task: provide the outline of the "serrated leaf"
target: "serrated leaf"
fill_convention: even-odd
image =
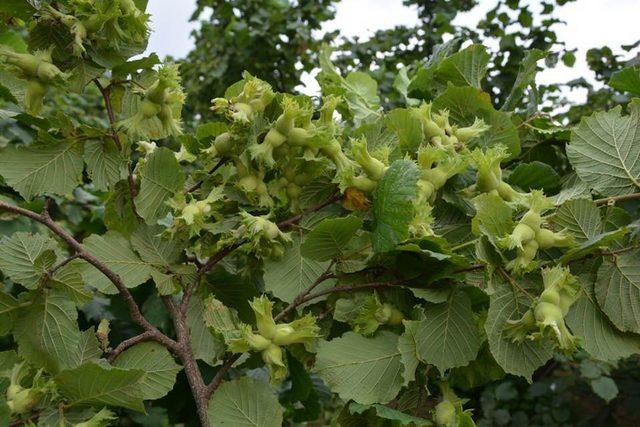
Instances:
[[[46,270],[52,266],[55,261],[55,257],[41,258],[46,252],[53,253],[57,246],[55,240],[40,234],[34,234],[22,232],[18,232],[13,234],[10,238],[5,238],[0,241],[0,270],[8,277],[15,282],[21,284],[28,289],[35,289]]]
[[[151,274],[152,268],[138,257],[133,250],[129,242],[122,236],[115,232],[108,232],[103,235],[91,235],[83,241],[83,246],[93,255],[106,265],[114,272],[119,275],[126,287],[133,288],[143,283],[149,279]],[[106,276],[92,265],[84,263],[82,270],[82,274],[86,283],[104,293],[117,293],[116,288]]]
[[[117,183],[111,191],[109,196],[105,203],[104,216],[104,223],[109,230],[116,231],[123,235],[128,237],[135,231],[139,224],[138,219],[134,210],[129,185],[127,181],[124,180]]]
[[[283,421],[283,411],[275,393],[268,384],[248,377],[243,377],[236,380],[223,383],[212,397],[209,403],[208,414],[213,427],[227,426],[280,427]]]
[[[139,171],[140,181],[140,190],[135,201],[138,212],[143,219],[149,224],[155,224],[157,220],[163,218],[169,211],[166,201],[178,191],[182,190],[184,183],[184,174],[172,151],[163,147],[158,148],[145,159],[145,163]]]
[[[580,344],[591,356],[599,360],[613,362],[640,352],[640,338],[635,335],[621,332],[614,327],[598,306],[593,291],[593,284],[583,284],[583,294],[571,307],[566,319],[568,325],[573,333],[581,339]]]
[[[75,365],[77,350],[80,340],[80,333],[77,323],[77,313],[74,303],[64,294],[58,291],[45,290],[33,297],[31,304],[25,307],[20,313],[20,321],[15,324],[14,333],[21,356],[36,366],[44,367],[48,372],[55,373],[60,370]]]
[[[417,357],[425,363],[435,365],[442,373],[448,369],[467,365],[470,361],[474,359],[480,347],[481,342],[478,328],[475,324],[469,298],[462,292],[456,292],[446,303],[428,306],[424,311],[425,318],[420,320],[415,327],[416,351]]]
[[[624,237],[629,231],[626,227],[624,227],[609,232],[601,233],[587,240],[582,242],[577,246],[572,248],[559,258],[561,263],[566,264],[573,260],[585,257],[587,255],[598,251],[602,248],[605,248],[612,245]]]
[[[580,179],[575,173],[572,173],[564,177],[561,191],[556,195],[552,197],[552,199],[555,205],[560,205],[569,200],[578,199],[587,199],[591,200],[591,195],[589,186]]]
[[[87,303],[92,300],[93,294],[85,285],[82,275],[81,276],[82,267],[79,262],[74,261],[58,269],[48,284],[53,288],[58,289],[74,302],[75,305],[79,307]]]
[[[514,109],[524,93],[525,89],[531,84],[535,82],[535,78],[537,71],[537,62],[547,56],[547,53],[537,49],[530,49],[527,53],[521,64],[520,62],[518,73],[514,82],[510,93],[500,110],[507,111]]]
[[[482,193],[473,200],[476,210],[476,214],[472,220],[472,229],[475,234],[483,234],[495,243],[496,239],[504,236],[510,233],[514,226],[512,218],[513,210],[500,196],[494,193]]]
[[[566,201],[556,212],[553,218],[554,223],[560,230],[564,229],[573,236],[577,242],[583,242],[597,236],[602,231],[602,224],[598,207],[592,200],[582,199]]]
[[[211,296],[205,301],[202,317],[206,326],[214,333],[222,337],[227,341],[230,339],[237,338],[237,333],[241,324],[236,311],[232,308],[226,307],[223,303]]]
[[[393,249],[396,245],[409,237],[408,227],[414,216],[413,202],[417,193],[416,183],[420,176],[420,171],[414,162],[407,160],[396,160],[387,170],[378,183],[373,195],[374,200],[373,209],[375,221],[372,236],[373,249],[378,252],[384,252]]]
[[[199,295],[194,295],[191,299],[187,314],[186,321],[190,331],[190,341],[196,359],[201,360],[212,366],[216,364],[225,352],[225,347],[223,341],[212,334],[205,323],[204,316],[204,312],[205,308],[202,299]]]
[[[18,300],[17,300],[12,296],[4,292],[0,292],[0,336],[4,336],[10,332],[13,326],[14,321],[17,315],[17,311],[21,306]]]
[[[531,299],[521,292],[501,280],[495,280],[496,289],[490,298],[490,304],[487,319],[485,323],[485,330],[487,334],[490,350],[496,361],[507,373],[521,376],[530,381],[534,371],[552,357],[553,353],[552,346],[539,341],[524,340],[523,342],[514,342],[505,334],[504,329],[507,320],[518,320],[529,307]]]
[[[523,163],[518,165],[509,176],[507,180],[508,183],[515,185],[528,192],[534,189],[544,190],[546,194],[552,193],[560,187],[561,183],[560,176],[550,165],[537,161],[529,163]]]
[[[398,336],[388,331],[383,331],[371,338],[366,338],[353,332],[347,332],[342,337],[319,343],[316,360],[315,371],[329,386],[333,392],[338,393],[343,400],[353,400],[362,404],[385,403],[395,398],[404,382],[402,377],[403,367],[401,360],[401,354],[398,348]]]
[[[80,338],[75,353],[75,361],[68,367],[74,368],[90,361],[98,361],[102,355],[102,351],[93,327],[81,332],[80,333]]]
[[[407,386],[411,382],[415,380],[415,372],[419,363],[417,352],[418,340],[418,327],[420,322],[414,321],[403,321],[405,330],[398,340],[398,349],[401,354],[401,362],[403,366],[403,371],[402,373],[404,381],[403,386]]]
[[[595,293],[599,304],[603,311],[617,328],[623,331],[628,331],[640,333],[640,311],[638,307],[640,300],[640,249],[605,258],[598,270],[595,286]]]
[[[517,130],[508,114],[500,111],[496,111],[491,102],[490,95],[474,87],[449,87],[438,97],[433,102],[434,111],[449,109],[451,122],[459,126],[471,126],[476,118],[483,119],[491,128],[478,137],[470,140],[468,146],[487,148],[501,144],[506,146],[512,158],[520,154],[520,142]]]
[[[300,247],[301,255],[306,258],[319,261],[327,261],[341,256],[350,240],[353,238],[362,225],[362,220],[354,216],[349,216],[341,218],[328,218],[323,220],[312,229],[306,236]]]
[[[628,92],[632,95],[638,97],[640,96],[640,65],[636,65],[634,66],[628,67],[614,73],[609,80],[609,86],[622,92]]]
[[[640,106],[630,106],[630,115],[623,116],[621,108],[617,107],[607,112],[597,112],[581,120],[580,124],[573,129],[570,143],[566,149],[567,155],[578,176],[592,188],[605,196],[613,196],[633,193],[640,188],[640,126]]]
[[[361,414],[369,409],[373,409],[377,417],[399,423],[402,426],[408,425],[409,426],[430,426],[434,424],[426,419],[412,416],[401,411],[390,407],[378,404],[370,405],[362,405],[352,401],[349,406],[349,411],[353,414]]]
[[[272,293],[278,298],[289,303],[293,301],[295,297],[314,283],[326,270],[330,262],[323,262],[305,258],[301,253],[301,239],[297,234],[293,234],[291,245],[287,247],[283,256],[276,259],[269,259],[265,261],[264,276],[265,290]],[[328,279],[321,287],[330,286],[335,282]]]
[[[87,165],[87,172],[97,190],[105,191],[113,187],[119,181],[127,177],[127,163],[126,159],[120,152],[112,139],[106,138],[104,140],[98,141],[88,141],[85,146],[84,159]]]
[[[397,135],[400,147],[405,151],[412,153],[416,151],[423,142],[424,135],[420,118],[409,109],[397,108],[389,112],[385,117],[385,124]]]
[[[8,146],[0,154],[0,175],[4,177],[7,183],[17,191],[26,199],[30,201],[34,196],[49,194],[64,195],[68,194],[81,183],[83,167],[83,145],[79,143],[60,142],[55,144],[44,144],[25,147]]]
[[[450,84],[457,86],[470,86],[480,88],[482,79],[484,78],[490,58],[485,47],[479,44],[472,44],[466,48],[442,60],[438,65],[434,72],[434,79],[443,86]]]
[[[133,369],[123,369],[104,364],[93,362],[88,362],[76,368],[62,371],[54,378],[59,390],[71,406],[77,406],[92,405],[100,407],[105,405],[121,407],[141,412],[145,411],[140,383],[145,374],[143,370]]]
[[[160,237],[165,228],[158,226],[153,226],[141,225],[131,236],[131,244],[142,260],[162,270],[170,268],[174,264],[179,261],[181,255],[184,249],[184,243],[176,239],[168,239]]]
[[[181,370],[181,366],[175,363],[174,359],[166,348],[160,344],[155,342],[143,342],[130,347],[119,355],[114,362],[114,366],[125,369],[132,369],[144,371],[144,374],[140,380],[139,384],[143,400],[151,400],[158,399],[164,396],[173,389],[176,379],[177,373]]]

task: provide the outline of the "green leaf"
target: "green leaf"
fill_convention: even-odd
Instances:
[[[152,226],[142,225],[131,235],[131,244],[142,260],[162,270],[167,269],[179,261],[184,249],[184,243],[176,239],[168,239],[160,237],[165,228],[158,226]]]
[[[564,177],[561,191],[556,195],[552,197],[552,199],[555,205],[560,205],[569,200],[578,199],[587,199],[591,200],[592,197],[590,191],[589,186],[580,179],[574,172]]]
[[[614,73],[609,80],[609,86],[621,92],[629,92],[632,96],[640,97],[640,65],[637,65],[628,67]]]
[[[457,86],[470,86],[480,88],[482,79],[484,78],[490,58],[485,47],[479,44],[472,44],[466,48],[446,58],[440,62],[434,72],[434,79],[443,86],[450,84]]]
[[[353,238],[362,225],[362,220],[354,216],[349,216],[341,218],[328,218],[323,220],[309,232],[300,247],[301,256],[318,261],[328,261],[341,256],[350,240]]]
[[[91,301],[93,297],[93,293],[86,286],[81,273],[83,267],[80,262],[72,261],[72,262],[58,269],[48,284],[53,288],[58,289],[65,294],[68,298],[72,300],[77,307],[79,307]]]
[[[59,390],[71,406],[78,406],[91,405],[100,407],[105,405],[121,407],[144,413],[143,395],[140,384],[145,375],[144,371],[137,369],[122,369],[101,363],[89,362],[76,368],[62,371],[54,378]]]
[[[17,311],[21,306],[18,300],[17,300],[12,296],[4,292],[0,292],[0,336],[3,336],[7,334],[11,331],[14,322],[17,315]]]
[[[104,223],[109,230],[116,231],[125,236],[129,237],[138,226],[139,222],[133,207],[130,189],[128,182],[123,180],[117,183],[111,192],[105,204],[104,217]]]
[[[505,334],[504,329],[507,320],[518,320],[529,307],[532,300],[522,292],[511,285],[500,280],[495,280],[496,291],[490,296],[490,304],[487,319],[485,323],[485,330],[487,334],[490,350],[496,361],[507,373],[521,376],[530,381],[534,371],[553,356],[553,347],[545,342],[525,340],[521,342],[514,342]]]
[[[268,384],[248,377],[243,377],[236,380],[223,383],[213,395],[209,403],[208,415],[213,427],[227,426],[280,427],[283,423],[283,411],[275,393]]]
[[[164,396],[173,389],[176,379],[177,373],[181,370],[181,366],[175,363],[174,359],[166,348],[160,344],[155,342],[143,342],[130,347],[119,355],[114,362],[114,366],[125,369],[129,369],[140,370],[144,372],[139,384],[143,399],[148,400],[158,399]]]
[[[30,200],[35,196],[48,194],[67,195],[81,183],[84,163],[82,158],[83,144],[62,142],[54,144],[43,144],[26,147],[9,146],[0,152],[0,173],[5,179],[7,183],[22,195],[25,199]]]
[[[492,193],[482,193],[473,200],[476,210],[476,214],[472,221],[472,229],[475,234],[484,234],[495,244],[495,240],[510,233],[514,226],[512,218],[512,209],[498,194]]]
[[[591,253],[599,252],[601,248],[605,248],[612,245],[624,237],[629,231],[626,227],[624,227],[609,232],[601,233],[581,243],[577,246],[572,248],[560,257],[560,262],[566,264],[573,260],[582,258]]]
[[[272,293],[275,296],[283,301],[290,303],[294,300],[296,296],[313,284],[326,270],[330,263],[308,259],[302,256],[300,238],[295,232],[292,236],[292,243],[287,247],[283,256],[279,258],[273,258],[265,260],[264,275],[265,290]],[[321,284],[319,290],[332,285],[336,281],[328,280]]]
[[[0,12],[7,14],[7,15],[25,20],[29,19],[33,14],[37,11],[32,2],[25,0],[3,0],[0,6]]]
[[[83,241],[83,245],[88,251],[102,262],[120,277],[124,283],[126,287],[131,288],[135,287],[143,283],[149,279],[152,271],[151,267],[140,259],[135,253],[127,240],[119,234],[115,232],[108,232],[103,235],[91,235]],[[109,279],[101,272],[89,263],[83,263],[82,274],[86,283],[104,293],[116,293],[117,291],[115,287]]]
[[[640,106],[630,106],[630,115],[623,117],[621,107],[617,107],[607,112],[597,112],[581,120],[580,124],[573,129],[570,143],[566,149],[567,155],[578,176],[592,188],[605,196],[612,196],[633,193],[640,189],[640,130]]]
[[[516,185],[528,193],[533,189],[539,189],[544,190],[546,194],[552,193],[560,187],[561,183],[561,179],[557,172],[549,165],[538,161],[533,161],[535,162],[519,164],[508,177],[507,182],[511,184]]]
[[[22,232],[18,232],[13,234],[10,238],[5,238],[0,241],[0,270],[13,281],[21,284],[28,289],[35,289],[37,286],[42,276],[55,262],[55,256],[47,258],[46,253],[52,254],[57,246],[55,240],[40,234],[34,234]]]
[[[143,219],[149,224],[155,224],[157,220],[163,218],[169,211],[166,201],[178,191],[182,190],[184,183],[184,174],[172,151],[164,147],[160,147],[147,157],[143,166],[139,171],[140,181],[140,190],[135,201],[138,212]]]
[[[340,395],[343,400],[353,400],[362,404],[385,403],[395,398],[403,384],[401,354],[398,348],[398,336],[390,332],[382,331],[372,338],[366,338],[353,332],[347,332],[342,337],[319,343],[315,371],[332,390]]]
[[[414,153],[420,146],[423,143],[424,135],[420,118],[409,109],[397,108],[389,112],[385,117],[385,124],[397,135],[400,146],[406,152]]]
[[[20,321],[15,324],[14,333],[21,356],[36,366],[43,367],[50,373],[56,373],[60,370],[74,365],[80,340],[80,333],[77,323],[77,313],[74,303],[65,294],[58,291],[44,290],[34,296],[30,304],[20,312]]]
[[[585,284],[582,295],[571,307],[566,319],[568,325],[573,333],[581,339],[580,344],[591,356],[599,360],[612,362],[632,355],[640,351],[640,338],[635,335],[618,331],[602,312],[597,304],[593,290],[593,284]]]
[[[623,331],[628,331],[640,333],[640,312],[637,307],[640,296],[640,250],[635,250],[606,258],[598,269],[595,287],[595,293],[599,304],[603,311],[617,328]]]
[[[378,183],[373,195],[374,200],[373,211],[375,220],[372,236],[373,249],[378,252],[383,252],[391,250],[399,243],[405,240],[409,237],[408,227],[414,216],[413,202],[417,193],[416,183],[420,176],[420,171],[414,162],[407,160],[396,160],[387,170]]]
[[[105,191],[113,187],[119,181],[127,177],[127,163],[126,159],[120,152],[112,139],[106,138],[102,141],[88,141],[85,146],[84,159],[87,165],[87,172],[97,190]]]
[[[190,342],[196,359],[201,360],[210,365],[213,366],[218,362],[225,352],[225,347],[223,341],[212,334],[205,323],[205,306],[200,295],[194,295],[191,299],[187,314],[186,320],[190,331]]]
[[[553,218],[553,222],[559,229],[563,229],[574,237],[577,242],[584,242],[597,236],[602,230],[602,224],[598,207],[592,200],[584,199],[576,199],[565,202],[556,212]]]
[[[69,366],[69,368],[74,368],[90,361],[97,362],[102,355],[102,351],[93,327],[92,327],[84,331],[80,332],[80,339],[75,352],[75,359]]]
[[[407,386],[411,382],[415,380],[415,372],[419,364],[417,352],[418,341],[418,337],[417,335],[420,322],[416,321],[403,321],[405,330],[398,340],[398,349],[401,354],[401,362],[403,366],[403,373],[402,373],[404,381],[403,386]]]
[[[547,56],[547,53],[537,49],[530,49],[527,53],[523,61],[520,63],[518,73],[509,95],[501,108],[502,111],[509,111],[515,108],[523,95],[525,90],[530,84],[535,83],[535,78],[537,71],[537,62]]]
[[[592,381],[591,382],[591,386],[594,392],[603,399],[608,402],[614,399],[618,395],[619,391],[616,384],[612,378],[602,376]]]
[[[430,421],[423,418],[415,417],[395,409],[390,408],[390,407],[378,404],[370,405],[362,405],[352,401],[349,406],[349,410],[351,414],[361,414],[369,409],[373,409],[377,417],[397,422],[402,426],[408,425],[409,426],[430,426],[434,424]]]
[[[512,158],[520,154],[520,142],[517,130],[510,117],[507,113],[496,111],[492,104],[489,94],[479,89],[471,87],[449,87],[438,97],[433,101],[433,111],[449,109],[451,121],[459,126],[471,126],[476,118],[483,119],[491,128],[469,142],[470,147],[478,147],[487,148],[500,144],[506,146]]]
[[[428,306],[424,313],[425,317],[415,325],[416,352],[418,359],[425,363],[434,365],[442,372],[451,368],[464,366],[474,359],[480,347],[481,342],[478,328],[474,320],[470,299],[462,292],[456,292],[446,303]]]

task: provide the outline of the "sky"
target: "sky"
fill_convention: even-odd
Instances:
[[[555,15],[567,24],[555,26],[559,39],[565,42],[570,49],[576,48],[577,62],[571,69],[560,65],[552,69],[546,69],[538,75],[537,82],[541,84],[564,82],[581,77],[591,79],[585,57],[587,50],[592,47],[610,46],[616,50],[623,44],[631,44],[640,38],[640,31],[632,31],[638,28],[637,20],[640,15],[640,0],[578,0],[556,9]],[[366,38],[376,30],[392,28],[397,25],[411,25],[417,23],[417,14],[415,10],[402,4],[402,0],[343,0],[337,4],[337,11],[335,19],[326,23],[323,30],[330,31],[338,29],[345,36]],[[157,52],[161,58],[168,54],[176,58],[183,58],[194,45],[189,33],[198,25],[188,21],[195,7],[195,0],[149,0],[148,9],[152,16],[152,32],[149,43],[148,52]],[[471,26],[475,24],[496,4],[496,0],[481,0],[475,8],[458,16],[453,23]],[[302,78],[308,89],[303,92],[314,93],[317,89],[313,77],[307,75]],[[540,0],[529,0],[533,12],[539,9]]]

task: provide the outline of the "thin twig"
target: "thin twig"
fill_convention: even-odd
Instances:
[[[636,193],[614,196],[609,197],[593,200],[598,205],[603,205],[611,203],[633,200],[637,200],[640,199],[640,192]]]
[[[208,177],[214,174],[227,160],[226,158],[221,158],[216,164],[216,165],[211,168],[207,173]],[[190,193],[194,192],[200,188],[203,184],[205,180],[205,178],[203,178],[190,187],[186,190],[186,193]]]
[[[130,338],[123,341],[110,351],[109,350],[108,358],[109,362],[113,362],[118,356],[121,353],[128,348],[132,346],[141,342],[152,340],[154,339],[153,334],[148,331],[142,333]]]

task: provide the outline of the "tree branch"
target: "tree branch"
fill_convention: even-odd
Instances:
[[[614,196],[609,197],[593,200],[598,205],[603,205],[611,203],[633,200],[637,200],[640,199],[640,192],[636,193]]]
[[[108,356],[108,360],[111,364],[123,351],[132,346],[141,342],[153,340],[154,338],[153,333],[146,331],[142,333],[130,338],[123,341],[119,344],[114,349],[110,350]]]
[[[226,158],[221,158],[216,164],[216,165],[209,170],[207,174],[209,176],[213,175],[227,160]],[[194,192],[200,188],[203,184],[205,180],[205,178],[203,178],[190,187],[184,192],[189,193],[190,193]]]
[[[129,290],[122,281],[122,279],[105,264],[89,252],[73,237],[51,218],[46,210],[41,214],[1,201],[0,202],[0,210],[4,210],[30,218],[44,225],[60,238],[76,253],[78,257],[86,261],[92,265],[107,277],[117,289],[125,303],[134,322],[141,326],[145,330],[152,334],[153,339],[157,341],[171,349],[176,348],[176,342],[167,336],[163,334],[143,316],[138,306]]]

